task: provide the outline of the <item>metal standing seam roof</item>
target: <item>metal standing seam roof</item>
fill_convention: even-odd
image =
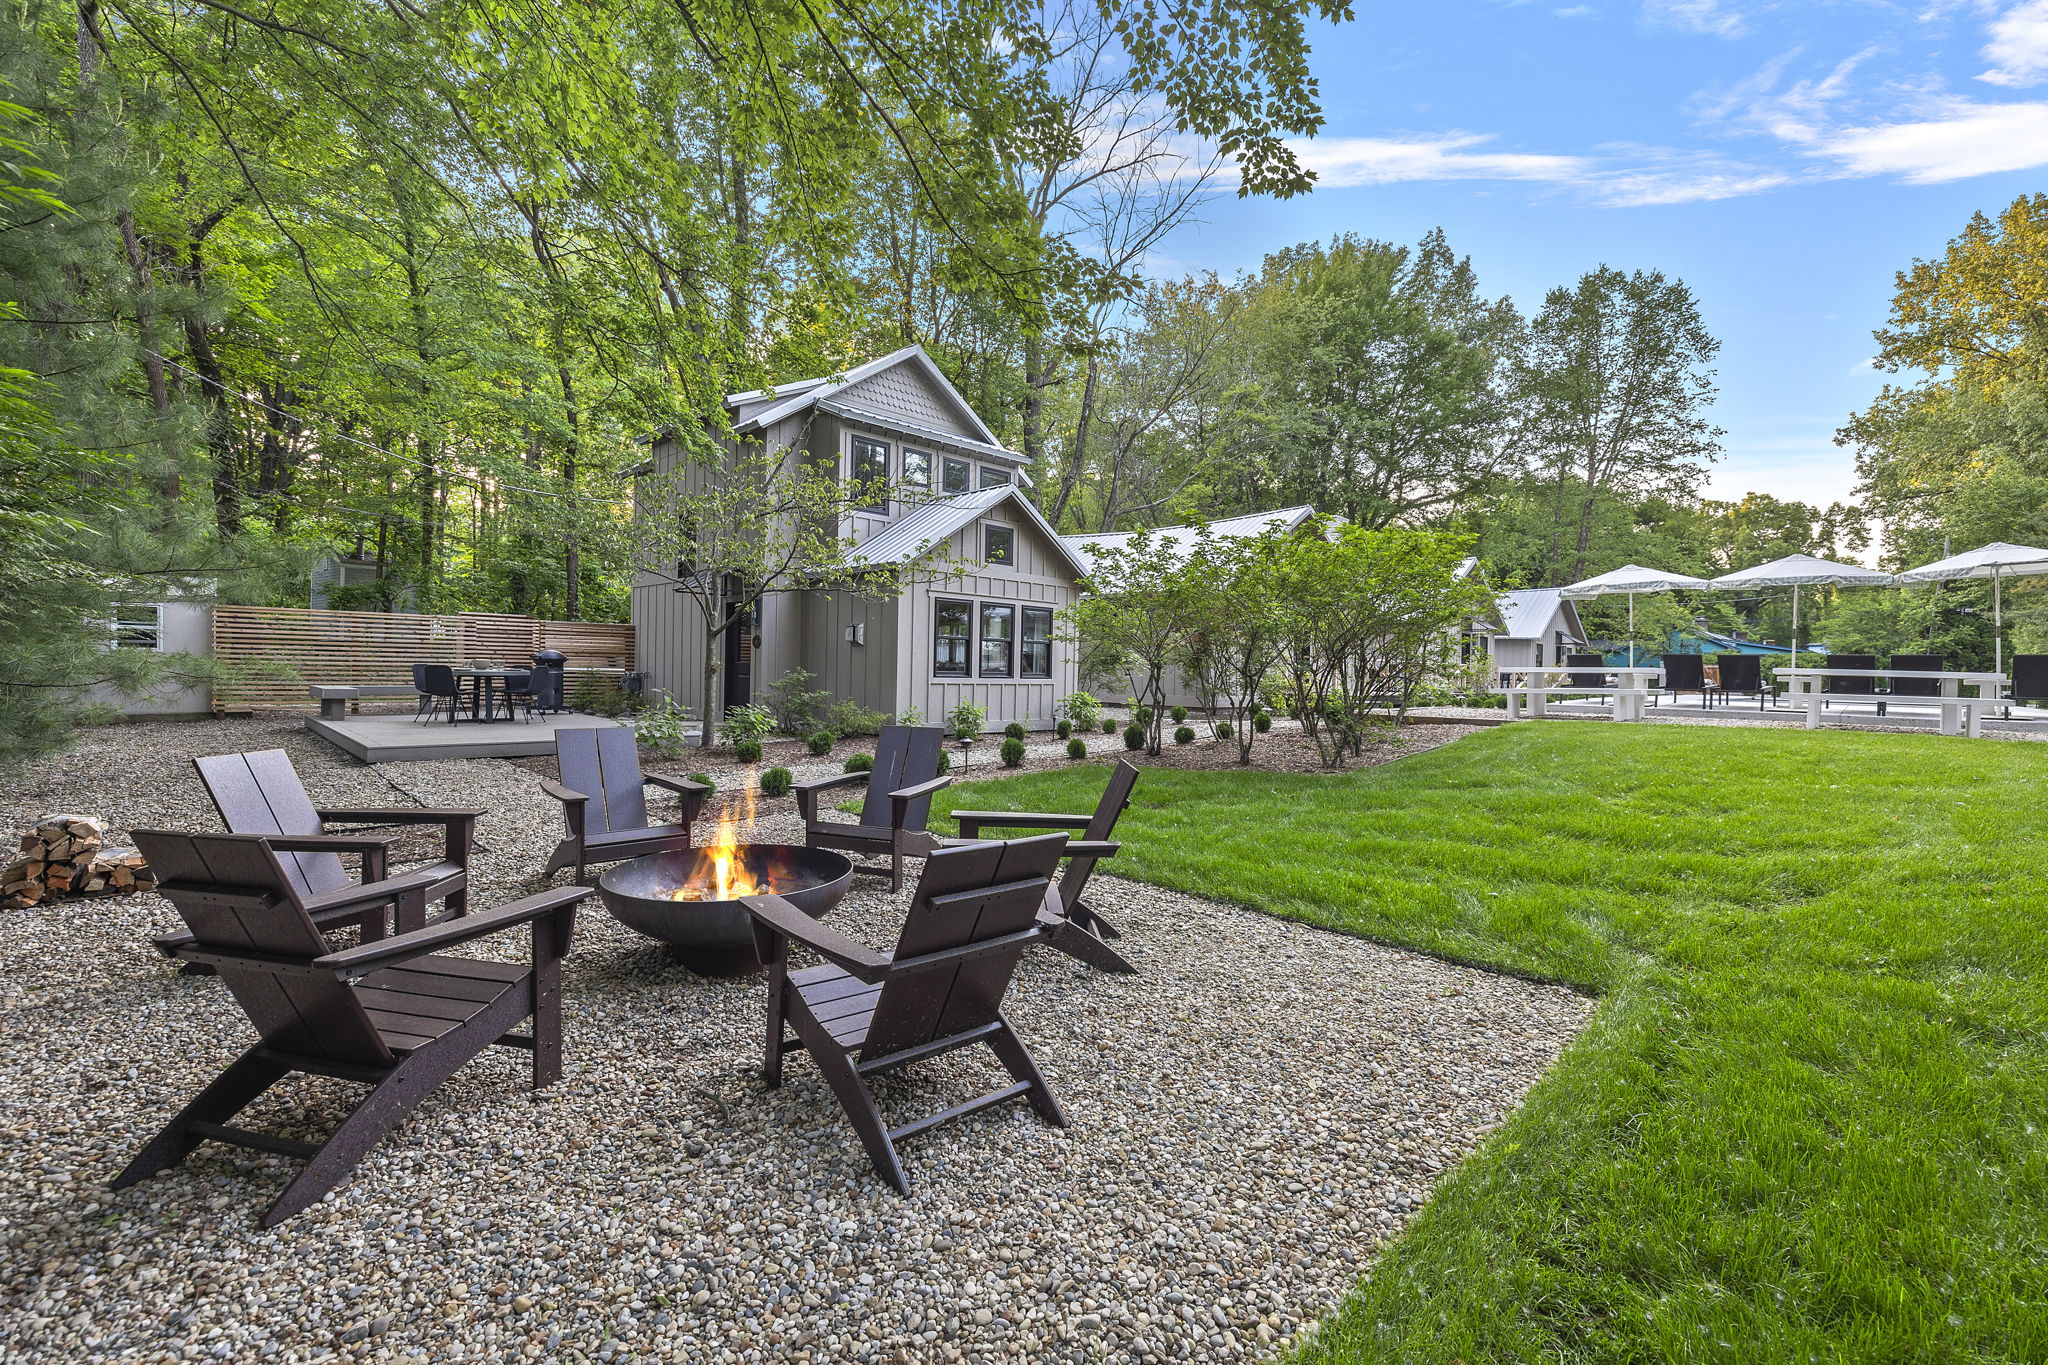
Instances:
[[[1212,535],[1230,538],[1253,537],[1276,526],[1284,530],[1293,530],[1315,513],[1313,507],[1305,505],[1217,520],[1207,524]],[[1062,538],[1076,553],[1085,557],[1090,548],[1099,547],[1106,551],[1120,550],[1140,531],[1070,535]],[[1167,527],[1151,528],[1149,532],[1155,543],[1168,543],[1179,553],[1187,553],[1197,541],[1196,528],[1193,524]]]
[[[1004,502],[1012,501],[1061,553],[1078,578],[1089,568],[1067,541],[1057,533],[1015,485],[1002,485],[918,504],[903,513],[887,529],[866,539],[849,552],[849,561],[855,565],[885,566],[900,563],[938,544]]]
[[[1557,587],[1511,590],[1498,593],[1499,611],[1503,628],[1499,633],[1509,639],[1530,639],[1547,638],[1551,622],[1566,601]]]

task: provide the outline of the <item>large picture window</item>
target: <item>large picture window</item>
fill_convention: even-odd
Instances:
[[[1013,676],[1014,634],[1016,609],[1012,604],[980,603],[980,651],[979,676],[986,678],[1008,678]]]
[[[1052,674],[1052,650],[1053,610],[1044,608],[1024,607],[1022,611],[1022,634],[1020,646],[1020,676],[1024,678],[1050,678]]]
[[[889,448],[887,444],[855,435],[852,439],[852,475],[855,480],[868,485],[886,485],[889,479]],[[867,509],[883,512],[889,511],[889,501],[885,495],[877,500]]]
[[[901,455],[901,480],[904,484],[920,488],[930,488],[933,456],[928,452],[905,447]]]
[[[970,491],[972,466],[969,461],[947,455],[942,462],[943,491],[947,493],[960,493]]]
[[[969,675],[969,652],[971,645],[973,604],[966,601],[938,599],[935,604],[934,653],[933,671],[938,676],[964,677]]]
[[[983,559],[986,563],[994,565],[1013,565],[1015,556],[1014,544],[1015,534],[1012,527],[994,525],[984,525]]]

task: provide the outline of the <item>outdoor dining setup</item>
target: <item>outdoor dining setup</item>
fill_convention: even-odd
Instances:
[[[445,714],[447,723],[485,724],[517,719],[522,709],[529,720],[534,711],[556,712],[562,709],[562,681],[566,656],[557,651],[545,650],[533,654],[531,664],[513,666],[484,662],[469,662],[459,665],[420,662],[412,665],[414,691],[418,694],[415,720],[433,721]]]
[[[1657,699],[1697,695],[1703,709],[1739,698],[1756,700],[1760,709],[1781,702],[1804,712],[1806,728],[1817,728],[1836,703],[1871,706],[1875,714],[1932,712],[1942,734],[1980,735],[1986,715],[2010,711],[2015,702],[2048,698],[2048,654],[2016,655],[2008,675],[2003,638],[2002,587],[2004,578],[2048,575],[2048,549],[1999,542],[1896,574],[1799,553],[1709,579],[1630,564],[1560,589],[1567,601],[1622,593],[1629,599],[1627,662],[1613,667],[1598,653],[1570,654],[1551,667],[1504,668],[1498,683],[1511,719],[1548,715],[1551,704],[1608,700],[1614,720],[1641,720]],[[1822,665],[1799,664],[1801,594],[1807,587],[1880,588],[1988,578],[1993,588],[1993,669],[1952,669],[1939,653],[1895,653],[1885,662],[1870,654],[1830,653]],[[1791,641],[1780,664],[1764,675],[1764,658],[1752,653],[1665,653],[1652,662],[1637,659],[1634,598],[1641,593],[1791,589]],[[1845,710],[1841,714],[1865,718],[1870,713]]]

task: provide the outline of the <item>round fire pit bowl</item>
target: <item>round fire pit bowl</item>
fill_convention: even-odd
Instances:
[[[674,959],[702,976],[735,976],[759,970],[749,914],[738,900],[674,899],[674,890],[685,885],[709,886],[711,869],[705,850],[679,849],[641,857],[612,867],[601,875],[597,888],[610,915],[630,929],[667,944]],[[814,918],[821,918],[846,895],[852,872],[851,860],[834,851],[779,844],[740,844],[734,850],[732,875],[744,874],[765,893],[780,895]]]

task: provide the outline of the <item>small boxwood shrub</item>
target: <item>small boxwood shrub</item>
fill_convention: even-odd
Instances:
[[[1134,722],[1140,725],[1149,726],[1153,718],[1153,709],[1149,706],[1141,705],[1136,707],[1133,716]]]
[[[793,786],[793,775],[789,769],[779,766],[766,769],[761,775],[759,785],[761,793],[766,797],[777,798],[787,795]]]
[[[1173,733],[1174,742],[1178,745],[1185,745],[1193,743],[1196,737],[1196,733],[1192,727],[1181,725]]]
[[[1117,731],[1118,725],[1114,718],[1108,717],[1104,717],[1100,722],[1101,732],[1105,734],[1112,734]]]
[[[864,753],[854,753],[845,760],[844,771],[849,773],[873,771],[873,759],[871,755]]]
[[[1189,712],[1187,707],[1180,705],[1171,706],[1169,713],[1173,721],[1177,724],[1183,723],[1187,720]]]
[[[1253,725],[1255,732],[1262,734],[1269,732],[1272,726],[1272,718],[1270,714],[1264,711],[1260,711],[1254,716]]]
[[[1026,730],[1020,722],[1013,721],[1007,724],[1004,729],[1004,733],[1007,739],[1022,742],[1026,737]]]
[[[939,755],[938,766],[937,770],[939,775],[943,776],[949,773],[952,763],[950,752],[942,750]]]
[[[819,730],[808,737],[807,746],[809,753],[814,756],[823,756],[829,753],[836,742],[836,737],[831,730]]]
[[[759,762],[763,755],[763,745],[758,739],[744,739],[735,743],[733,747],[736,760],[742,763],[749,764]]]
[[[1075,760],[1086,758],[1088,753],[1086,742],[1077,736],[1068,740],[1066,751],[1068,757]]]
[[[1000,756],[1003,766],[1011,768],[1020,767],[1024,761],[1026,751],[1024,742],[1017,738],[1005,738],[1000,749]]]
[[[1146,742],[1146,729],[1141,723],[1133,722],[1123,731],[1123,739],[1127,750],[1137,750],[1143,748]]]
[[[1055,731],[1057,738],[1065,740],[1071,736],[1073,727],[1071,721],[1061,720],[1056,724]]]
[[[1220,740],[1228,740],[1233,737],[1234,731],[1232,724],[1227,721],[1217,722],[1215,729],[1216,737]]]

